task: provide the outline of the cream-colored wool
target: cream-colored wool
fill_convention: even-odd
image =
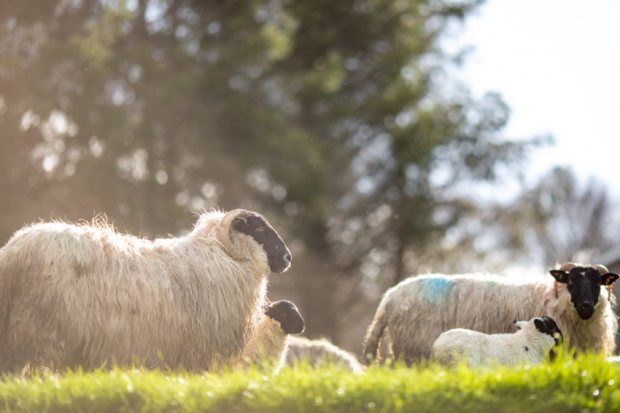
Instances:
[[[409,364],[417,360],[429,357],[432,344],[442,332],[455,328],[465,328],[490,334],[506,333],[514,320],[522,320],[545,315],[555,320],[570,346],[578,352],[597,352],[608,356],[614,353],[617,322],[611,304],[616,302],[611,295],[612,303],[608,299],[608,291],[602,287],[594,313],[589,320],[581,320],[572,303],[566,284],[557,283],[550,275],[518,278],[478,274],[448,276],[441,274],[431,274],[407,279],[385,292],[364,340],[363,353],[365,361],[376,358],[378,345],[386,328],[391,338],[391,355],[405,360]],[[567,264],[559,269],[567,270],[576,264]]]
[[[287,351],[287,343],[290,338],[283,330],[279,322],[268,317],[264,316],[254,329],[254,333],[248,341],[241,355],[229,364],[236,366],[244,366],[255,365],[273,367],[277,372],[284,364]]]
[[[0,251],[0,366],[2,371],[16,371],[28,366],[53,368],[78,367],[90,368],[114,364],[126,365],[136,363],[148,367],[167,367],[200,370],[226,365],[240,357],[263,315],[267,279],[270,269],[265,251],[253,238],[229,227],[234,218],[249,211],[236,210],[228,212],[210,212],[202,214],[193,230],[185,236],[151,241],[119,233],[108,227],[70,224],[57,222],[36,224],[19,230]],[[260,343],[261,337],[252,337],[252,343]],[[280,354],[280,348],[274,348],[274,354]]]
[[[476,367],[497,364],[508,365],[525,364],[537,364],[543,362],[549,355],[550,350],[554,347],[555,341],[553,337],[540,331],[535,327],[533,320],[519,322],[521,327],[517,332],[510,334],[488,334],[466,329],[451,329],[441,334],[433,344],[431,350],[431,359],[441,363],[453,366],[464,362],[470,367]]]
[[[364,367],[359,363],[354,355],[342,349],[325,339],[312,340],[304,337],[295,337],[291,336],[288,340],[288,349],[286,357],[286,363],[292,366],[296,364],[305,362],[309,363],[312,367],[316,367],[333,364],[342,367],[355,373],[360,373],[364,371]]]

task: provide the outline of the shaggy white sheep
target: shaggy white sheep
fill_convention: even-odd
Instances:
[[[290,266],[290,252],[278,234],[260,214],[245,210],[235,210],[227,213],[216,211],[202,214],[193,230],[185,236],[151,241],[119,233],[106,226],[76,225],[56,222],[35,224],[18,231],[0,251],[0,370],[5,371],[21,370],[25,366],[59,368],[78,366],[92,368],[115,363],[122,365],[137,363],[149,367],[166,367],[200,370],[227,365],[253,350],[245,345],[273,341],[273,336],[263,337],[269,329],[257,327],[263,316],[267,278],[270,271],[283,272]]]
[[[451,329],[441,334],[433,344],[431,350],[431,359],[452,366],[464,362],[471,367],[495,364],[512,365],[524,363],[536,364],[543,362],[546,358],[554,356],[553,348],[562,342],[563,336],[556,324],[551,318],[544,316],[525,321],[515,321],[518,331],[511,334],[488,334],[466,329]]]
[[[363,372],[364,368],[354,355],[342,349],[325,339],[316,339],[312,340],[304,337],[289,337],[288,342],[288,348],[286,356],[286,362],[291,366],[305,362],[309,363],[312,367],[316,367],[328,365],[336,365],[355,373],[359,373]]]
[[[615,300],[604,287],[609,287],[619,276],[608,272],[605,267],[566,263],[556,270],[550,270],[553,278],[531,277],[518,278],[475,274],[447,276],[442,274],[436,274],[414,277],[405,280],[385,293],[367,332],[363,348],[364,359],[369,361],[376,358],[379,343],[386,327],[391,339],[390,348],[391,356],[402,357],[409,364],[419,359],[429,357],[432,343],[444,331],[454,328],[466,328],[486,333],[497,333],[508,332],[507,328],[514,319],[529,319],[542,314],[553,318],[564,333],[570,346],[578,352],[599,352],[609,356],[614,352],[617,321],[611,307]]]

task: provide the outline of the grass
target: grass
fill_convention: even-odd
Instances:
[[[258,369],[199,375],[156,371],[120,370],[37,375],[31,378],[8,376],[0,380],[0,410],[16,412],[281,412],[443,412],[614,412],[620,411],[620,365],[609,363],[602,358],[585,357],[574,360],[569,359],[533,367],[499,368],[476,370],[460,367],[452,371],[436,366],[427,366],[410,369],[404,368],[373,367],[361,376],[333,368],[314,370],[307,367],[285,368],[276,377]]]

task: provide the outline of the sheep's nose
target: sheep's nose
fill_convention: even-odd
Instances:
[[[594,309],[592,305],[593,304],[587,303],[583,303],[580,305],[580,309],[585,312],[593,311]]]
[[[285,262],[290,263],[292,259],[290,252],[286,251],[283,257],[283,258]]]
[[[589,319],[592,315],[594,311],[594,306],[590,303],[586,303],[579,304],[578,311],[579,314],[582,319]]]

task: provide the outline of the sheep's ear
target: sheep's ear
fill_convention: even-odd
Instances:
[[[538,331],[543,332],[543,333],[547,332],[547,329],[544,322],[540,319],[539,318],[535,318],[534,320],[534,324]]]
[[[550,270],[550,274],[554,277],[557,282],[562,283],[568,283],[568,279],[569,273],[568,271],[559,270],[553,269],[555,270]]]
[[[619,275],[614,273],[609,272],[603,275],[602,276],[602,284],[608,286],[612,285],[620,276]]]

